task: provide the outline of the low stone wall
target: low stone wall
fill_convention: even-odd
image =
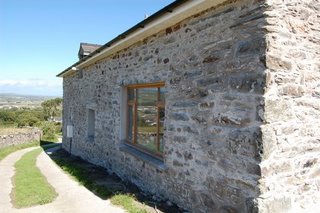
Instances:
[[[42,132],[40,129],[36,128],[31,128],[30,131],[24,133],[20,133],[7,135],[0,135],[0,149],[3,148],[14,145],[22,144],[27,143],[31,141],[39,141],[41,138]]]

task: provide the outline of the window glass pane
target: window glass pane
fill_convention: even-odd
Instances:
[[[163,153],[164,139],[163,141],[164,127],[165,111],[164,107],[165,97],[166,90],[162,87],[157,87],[149,88],[151,87],[141,88],[128,89],[128,129],[127,140],[130,142],[140,146],[151,152],[159,153]],[[136,103],[136,111],[134,106]]]
[[[156,106],[157,98],[157,88],[144,88],[137,90],[138,105],[137,112],[138,110],[137,128],[138,126],[137,139],[137,143],[142,146],[151,151],[157,152],[157,110]]]
[[[134,133],[133,122],[134,117],[133,114],[133,108],[132,106],[128,106],[128,138],[127,136],[128,141],[133,142]]]
[[[164,108],[160,108],[159,111],[159,147],[160,145],[159,150],[162,154],[163,150],[163,147],[164,143],[163,143],[164,127],[165,111],[165,109]]]
[[[88,138],[94,138],[95,132],[95,111],[91,109],[88,109],[88,129],[87,134]]]
[[[138,121],[137,126],[138,130],[137,135],[137,142],[138,144],[143,146],[149,150],[152,151],[156,152],[157,150],[157,136],[156,111],[156,107],[152,107],[138,106]]]
[[[134,100],[134,93],[135,89],[128,88],[128,100]]]
[[[138,105],[139,106],[145,106],[147,107],[152,106],[156,106],[157,98],[157,88],[145,88],[141,89],[137,89]]]
[[[163,102],[165,101],[165,96],[167,92],[167,90],[163,87],[161,87],[160,90],[160,101],[164,101]]]

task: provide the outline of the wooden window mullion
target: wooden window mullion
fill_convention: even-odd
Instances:
[[[136,88],[134,91],[135,95],[134,102],[133,106],[134,104],[133,110],[134,108],[134,114],[133,112],[134,116],[133,116],[134,118],[134,123],[133,121],[134,126],[133,130],[134,132],[133,139],[133,143],[136,144],[137,142],[137,97],[138,93]]]
[[[160,107],[156,106],[157,110],[157,123],[156,121],[157,125],[157,134],[156,138],[157,144],[157,150],[159,153],[160,149],[160,123],[159,119],[160,121],[160,115],[159,108]],[[157,104],[160,100],[160,88],[158,88],[157,97]]]
[[[127,108],[126,111],[127,115],[126,122],[126,140],[128,140],[129,136],[129,129],[130,121],[129,123],[130,118],[129,114],[130,114],[129,110],[130,106],[131,105],[127,104]]]
[[[135,132],[134,127],[135,129],[134,124],[135,116],[134,114],[135,102],[134,100],[130,100],[129,102],[128,100],[127,107],[127,111],[129,115],[129,111],[128,111],[130,107],[131,107],[133,111],[132,114],[133,112],[132,116],[133,122],[131,125],[133,126],[131,126],[133,133],[131,131],[132,138],[130,142],[130,143],[134,143],[134,130]],[[129,127],[130,121],[129,123],[130,118],[131,117],[127,116],[126,132],[126,138],[128,138],[129,132],[128,133]]]

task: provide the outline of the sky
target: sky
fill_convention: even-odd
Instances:
[[[172,0],[0,0],[0,93],[12,93],[32,95],[62,96],[62,79],[55,76],[74,63],[78,60],[77,54],[79,49],[80,42],[84,42],[98,44],[104,44],[111,40],[144,19],[145,15],[151,15],[165,6],[174,1]]]

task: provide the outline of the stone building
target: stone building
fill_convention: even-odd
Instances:
[[[320,170],[319,166],[320,142],[320,2],[315,0],[179,0],[169,5],[81,59],[58,75],[63,78],[64,113],[63,118],[63,148],[75,155],[105,168],[134,183],[142,189],[163,198],[168,199],[193,212],[313,212],[320,204]],[[73,126],[72,147],[67,136],[67,125]]]

